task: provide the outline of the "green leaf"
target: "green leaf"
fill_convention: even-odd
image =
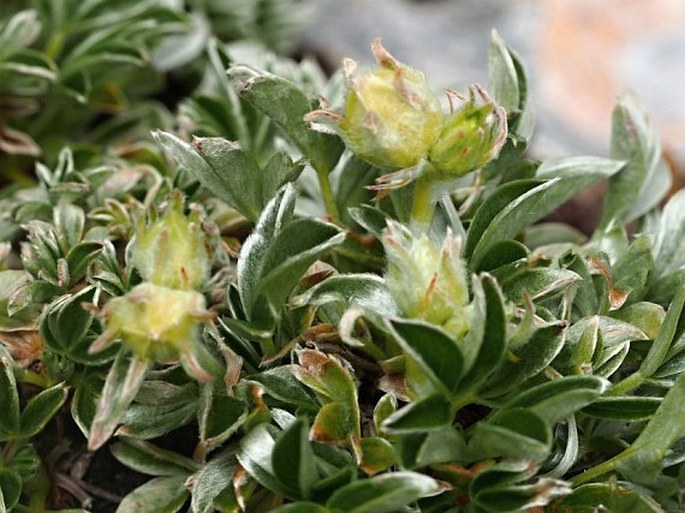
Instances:
[[[254,293],[255,300],[263,295],[272,305],[279,306],[283,303],[299,279],[309,266],[317,260],[319,256],[333,247],[342,243],[345,236],[337,226],[310,218],[294,220],[277,233],[269,245],[262,263],[261,275]]]
[[[578,320],[567,331],[565,342],[563,347],[553,362],[553,366],[559,371],[566,374],[583,372],[583,368],[591,363],[596,368],[600,367],[631,341],[648,339],[647,335],[632,324],[611,317],[599,316],[592,316]]]
[[[70,249],[77,245],[82,240],[85,224],[85,214],[83,210],[75,205],[63,202],[54,208],[53,213],[53,221],[58,241],[62,254],[66,255]]]
[[[95,314],[83,308],[83,303],[96,303],[100,295],[96,286],[88,286],[74,294],[65,295],[52,302],[46,309],[40,323],[40,332],[47,348],[56,353],[70,360],[88,365],[96,365],[111,361],[119,347],[118,343],[100,352],[93,354],[89,353],[89,348],[95,338],[92,330]]]
[[[104,379],[100,372],[95,371],[85,372],[80,382],[77,385],[71,403],[71,413],[72,417],[84,436],[88,438],[89,429],[97,410],[97,402],[102,390]]]
[[[475,346],[479,349],[474,362],[470,369],[459,384],[459,389],[465,393],[481,384],[500,363],[504,357],[507,343],[506,334],[506,319],[504,302],[500,288],[492,276],[484,274],[481,281],[485,306],[485,314],[479,319],[473,318],[482,325],[472,329],[473,333],[477,331],[479,340],[473,340],[468,343],[476,342]]]
[[[189,494],[184,485],[187,476],[172,476],[160,477],[152,479],[125,496],[117,508],[116,513],[175,513],[181,510],[187,499]]]
[[[654,415],[629,448],[617,457],[616,469],[626,478],[641,484],[653,483],[661,471],[661,463],[669,448],[680,438],[685,435],[685,410],[681,407],[685,399],[685,375],[681,375],[675,382],[662,401]]]
[[[544,370],[558,354],[564,343],[564,334],[566,323],[559,321],[539,328],[531,335],[529,339],[516,347],[509,350],[508,355],[502,362],[493,375],[485,384],[481,393],[485,397],[496,397],[502,395],[520,383]]]
[[[233,207],[252,221],[256,220],[260,211],[258,207],[256,187],[261,177],[259,168],[255,160],[235,143],[221,138],[203,138],[194,140],[192,145],[167,132],[158,131],[153,133],[154,137],[170,151],[178,163],[191,173],[205,188]]]
[[[397,446],[397,451],[402,467],[408,469],[421,467],[441,463],[464,462],[468,461],[467,445],[463,433],[452,426],[423,433],[413,433],[400,437]]]
[[[662,278],[669,274],[677,271],[685,266],[685,190],[680,190],[674,194],[664,206],[656,234],[653,248],[656,271],[656,277]]]
[[[525,245],[517,241],[511,240],[504,240],[494,244],[480,262],[479,271],[493,271],[505,265],[524,259],[528,257],[529,252]]]
[[[126,438],[110,446],[110,451],[117,460],[128,467],[138,472],[148,475],[161,477],[178,475],[187,477],[191,473],[198,470],[198,464],[191,459],[169,450],[162,449],[147,442],[130,438]]]
[[[90,265],[102,251],[103,246],[101,242],[97,241],[83,241],[72,247],[67,254],[66,261],[69,271],[71,283],[76,283],[83,279],[86,275]]]
[[[593,184],[618,172],[623,166],[625,162],[595,157],[577,157],[564,159],[554,159],[546,161],[538,168],[537,179],[545,179],[545,182],[536,184],[536,180],[521,180],[507,183],[498,189],[507,191],[534,186],[522,194],[515,194],[510,202],[500,207],[503,201],[509,194],[500,193],[496,196],[497,192],[480,206],[473,221],[480,217],[484,218],[481,224],[492,218],[480,235],[477,231],[472,234],[470,227],[465,250],[467,256],[472,252],[471,265],[477,269],[480,261],[496,242],[511,239],[523,229],[546,215],[582,190]],[[484,214],[478,215],[482,209]]]
[[[590,403],[596,404],[600,395],[607,389],[608,382],[601,378],[593,376],[567,376],[540,384],[518,394],[502,408],[526,408],[533,412],[550,424],[554,423],[573,414]]]
[[[150,405],[132,404],[123,416],[121,420],[122,425],[117,429],[116,434],[133,437],[143,440],[147,440],[160,437],[189,424],[196,419],[198,409],[197,400],[175,405],[170,404],[158,406]]]
[[[206,454],[222,444],[239,429],[248,417],[248,411],[247,404],[243,401],[227,394],[224,383],[209,383],[202,386],[198,416],[200,440],[198,449],[202,447],[202,453]]]
[[[374,426],[377,432],[381,432],[381,423],[397,410],[397,400],[394,395],[387,393],[380,398],[374,408],[373,417]]]
[[[545,181],[537,179],[523,179],[509,182],[499,187],[490,195],[486,197],[476,211],[468,229],[467,236],[464,248],[464,256],[468,258],[472,256],[475,249],[481,238],[498,214],[508,205],[534,188],[545,184]],[[484,257],[489,251],[484,253]]]
[[[488,60],[488,74],[491,93],[496,101],[508,111],[515,111],[519,109],[520,103],[520,94],[517,71],[511,54],[504,41],[494,29],[491,34],[490,46]]]
[[[442,394],[436,394],[410,403],[395,412],[385,419],[381,426],[384,433],[391,434],[406,434],[419,433],[443,428],[452,424],[454,413],[450,401]]]
[[[661,326],[665,317],[665,310],[661,305],[645,301],[641,301],[622,308],[611,313],[612,317],[631,324],[639,329],[651,340],[655,339],[658,335]]]
[[[524,511],[533,506],[541,507],[547,504],[554,498],[568,494],[570,489],[567,483],[555,479],[543,478],[528,485],[530,478],[529,472],[530,462],[525,460],[511,461],[505,460],[485,469],[477,474],[469,485],[469,494],[476,506],[480,506],[483,511],[507,513],[518,511]]]
[[[658,334],[641,364],[639,370],[640,374],[645,377],[649,377],[653,375],[664,362],[673,343],[676,332],[681,315],[685,306],[685,284],[683,284],[670,304],[665,317]]]
[[[147,372],[150,363],[127,354],[122,350],[117,356],[108,374],[97,407],[97,411],[89,430],[88,446],[90,450],[95,450],[104,444],[111,435],[140,388]]]
[[[191,509],[193,513],[215,513],[215,500],[221,493],[228,493],[233,494],[233,487],[231,479],[235,471],[236,465],[235,456],[232,451],[227,451],[222,454],[214,458],[199,469],[189,480],[192,495],[191,500]]]
[[[243,306],[249,315],[257,297],[255,292],[264,271],[264,261],[273,239],[276,235],[291,220],[295,203],[296,192],[292,185],[285,185],[267,205],[261,214],[256,226],[242,247],[237,266],[237,277],[238,289]]]
[[[28,272],[19,270],[2,270],[0,274],[0,332],[8,332],[20,330],[30,330],[35,329],[37,319],[41,312],[42,307],[31,300],[28,294],[31,281],[31,276]]]
[[[348,513],[389,513],[397,511],[421,498],[437,495],[443,491],[442,486],[435,480],[425,475],[412,472],[394,472],[357,481],[341,488],[333,494],[326,504],[327,509],[338,510]]]
[[[259,383],[264,389],[265,393],[275,399],[305,410],[314,411],[319,410],[319,405],[300,383],[296,380],[291,371],[287,366],[282,366],[271,369],[249,376],[249,380]]]
[[[410,360],[419,371],[413,374],[408,371],[407,376],[408,385],[411,389],[413,384],[423,387],[417,380],[423,381],[427,379],[431,385],[428,392],[440,392],[448,396],[455,390],[463,372],[463,357],[459,348],[453,340],[441,329],[425,322],[416,320],[392,319],[388,321],[397,339],[398,343],[404,351],[406,360]]]
[[[525,290],[530,295],[531,299],[536,300],[547,298],[568,289],[582,278],[574,272],[562,269],[542,268],[535,268],[533,269],[523,269],[517,272],[509,273],[500,280],[500,284],[506,297],[512,301],[521,302]]]
[[[3,27],[0,31],[0,47],[3,48],[3,56],[11,53],[20,48],[24,48],[30,46],[39,36],[42,28],[41,23],[38,18],[38,12],[34,9],[27,9],[15,13],[7,17]]]
[[[308,437],[309,429],[304,419],[298,418],[286,429],[280,435],[276,440],[272,453],[272,466],[275,477],[286,487],[291,491],[291,495],[305,499],[310,498],[310,490],[319,478],[314,459],[314,454]]]
[[[602,397],[582,409],[582,413],[589,416],[604,419],[632,422],[651,418],[657,410],[662,401],[662,397],[632,396],[626,396],[622,397]]]
[[[590,483],[578,487],[567,497],[554,503],[553,507],[559,511],[569,510],[575,513],[596,513],[600,505],[612,513],[664,513],[663,509],[654,499],[635,490],[616,483]]]
[[[474,428],[469,444],[469,452],[473,461],[479,461],[487,458],[504,456],[541,461],[547,457],[550,451],[552,439],[551,429],[545,420],[530,409],[522,408],[508,408],[499,412],[490,420],[477,423]]]
[[[655,265],[652,255],[652,237],[647,235],[638,235],[631,244],[628,250],[612,267],[611,273],[613,281],[613,288],[626,296],[635,290],[640,290],[647,285],[649,279],[654,270]]]
[[[64,403],[68,394],[68,388],[65,383],[61,383],[42,391],[28,402],[21,413],[20,422],[21,436],[28,438],[34,436],[42,430],[52,417],[61,407]]]
[[[397,314],[397,308],[383,278],[373,274],[362,273],[358,274],[346,274],[334,275],[315,285],[302,294],[295,297],[289,302],[292,307],[302,307],[307,305],[320,306],[332,303],[341,304],[341,309],[346,310],[352,306],[357,306],[367,311],[371,311],[385,316]]]
[[[299,501],[299,502],[288,504],[280,507],[273,510],[273,513],[331,513],[328,509],[318,504],[311,502]]]
[[[383,230],[385,229],[389,215],[383,211],[370,205],[361,205],[357,207],[352,207],[348,209],[349,214],[359,225],[365,229],[377,239],[381,241],[383,234]]]
[[[240,96],[255,108],[269,117],[311,162],[313,168],[319,172],[328,173],[333,170],[341,154],[344,147],[341,141],[337,137],[308,129],[303,118],[309,112],[317,108],[295,84],[281,77],[264,73],[256,73],[252,70],[243,67],[229,69],[229,75],[248,74],[252,76],[240,86]]]
[[[651,126],[646,111],[634,94],[626,93],[620,97],[612,115],[611,157],[628,161],[623,170],[609,179],[600,222],[601,227],[608,225],[611,220],[627,223],[641,216],[657,205],[671,187],[671,178],[669,170],[663,161],[658,132]]]
[[[20,475],[16,471],[6,468],[0,468],[0,511],[10,512],[18,502],[21,496],[22,490],[22,480]]]
[[[3,346],[0,346],[0,413],[0,440],[6,440],[17,436],[20,431],[20,410],[17,386],[12,366],[13,362],[5,351]]]
[[[380,437],[369,437],[361,439],[361,447],[362,457],[359,467],[369,476],[377,474],[388,469],[397,463],[397,458],[395,450],[389,441]]]
[[[360,425],[360,416],[356,384],[350,372],[341,360],[333,356],[329,356],[319,351],[308,349],[303,349],[297,352],[299,364],[291,368],[295,377],[320,395],[324,405],[317,414],[311,429],[311,436],[314,440],[333,442],[346,442],[351,436],[355,439],[361,438]]]
[[[297,498],[290,495],[290,490],[281,485],[280,481],[275,478],[272,466],[272,456],[275,443],[274,438],[265,424],[259,424],[239,440],[239,447],[236,457],[243,468],[257,481],[263,486],[279,494],[294,500]]]

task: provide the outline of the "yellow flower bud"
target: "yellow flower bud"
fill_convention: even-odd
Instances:
[[[488,162],[497,156],[506,139],[507,133],[506,114],[504,110],[492,100],[480,86],[474,85],[470,91],[470,96],[468,100],[457,96],[463,104],[460,108],[451,113],[447,118],[442,131],[436,142],[431,149],[428,157],[433,169],[442,176],[454,178],[459,177],[482,167]],[[482,102],[478,103],[476,96],[479,96]]]
[[[343,62],[348,91],[342,112],[325,109],[312,112],[306,116],[305,121],[330,125],[344,140],[348,148],[360,158],[376,166],[390,168],[407,168],[415,166],[426,156],[442,130],[443,118],[440,102],[430,89],[423,73],[399,62],[382,47],[379,38],[372,43],[372,51],[380,67],[371,71],[359,70],[356,62],[347,59]]]
[[[211,376],[209,371],[202,369],[202,361],[206,350],[201,346],[200,335],[201,324],[213,318],[215,314],[206,310],[204,296],[198,292],[172,289],[150,283],[142,283],[123,296],[111,299],[100,312],[106,327],[104,333],[90,346],[90,352],[100,351],[110,344],[116,337],[120,337],[125,345],[141,360],[151,360],[163,363],[171,363],[180,359],[187,371],[202,380],[210,380]]]
[[[459,255],[459,243],[449,231],[441,248],[437,247],[425,233],[418,237],[413,236],[409,230],[397,222],[389,221],[383,237],[383,244],[387,255],[388,267],[385,279],[388,287],[400,310],[406,317],[420,319],[442,327],[446,332],[456,338],[463,336],[468,329],[468,317],[464,307],[468,304],[469,296],[465,266]]]
[[[142,219],[137,228],[131,253],[132,263],[146,281],[170,288],[188,290],[200,290],[209,276],[211,260],[206,234],[202,230],[200,216],[196,213],[191,213],[189,217],[183,214],[183,197],[179,190],[172,194],[169,207],[164,214],[147,225]]]

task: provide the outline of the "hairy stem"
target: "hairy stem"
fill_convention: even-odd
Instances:
[[[339,215],[329,178],[329,174],[328,170],[323,170],[317,169],[316,171],[325,207],[328,214],[333,221],[337,221],[339,219]]]

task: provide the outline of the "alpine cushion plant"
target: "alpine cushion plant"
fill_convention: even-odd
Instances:
[[[674,512],[683,510],[685,400],[685,194],[666,195],[671,179],[654,132],[634,95],[621,96],[614,112],[610,158],[576,157],[538,161],[525,156],[533,129],[524,70],[516,54],[494,32],[489,48],[490,87],[472,86],[464,96],[450,91],[451,106],[444,109],[421,72],[397,61],[376,40],[372,46],[379,68],[363,71],[345,61],[342,92],[336,75],[326,83],[316,68],[279,59],[233,64],[223,73],[230,52],[214,43],[206,51],[215,86],[181,103],[178,133],[158,129],[153,135],[168,155],[153,152],[147,166],[121,155],[89,165],[64,148],[55,166],[37,165],[38,183],[2,193],[0,276],[0,511],[32,512],[59,508],[50,484],[65,484],[65,476],[40,463],[53,461],[51,420],[74,423],[93,451],[109,450],[120,463],[151,478],[115,504],[117,513],[190,511],[311,513],[414,512]],[[569,226],[544,222],[545,216],[590,185],[606,180],[607,189],[601,222],[589,239]],[[67,488],[85,512],[89,488],[72,476]],[[169,446],[170,436],[184,437],[184,447]]]

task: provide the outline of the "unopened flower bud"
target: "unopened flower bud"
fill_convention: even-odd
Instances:
[[[372,51],[380,67],[370,71],[363,71],[357,68],[357,63],[349,59],[343,62],[348,92],[342,112],[326,109],[311,112],[305,117],[305,121],[331,126],[344,140],[348,148],[360,158],[376,166],[390,168],[407,168],[415,166],[426,156],[442,130],[443,118],[440,102],[430,89],[423,73],[399,62],[382,47],[379,38],[372,43]]]
[[[198,292],[172,289],[150,283],[142,283],[123,296],[111,299],[100,312],[106,328],[101,336],[90,346],[90,352],[97,352],[105,348],[119,336],[127,347],[140,359],[164,363],[171,363],[179,360],[190,374],[204,381],[211,379],[211,371],[202,368],[202,360],[206,361],[206,350],[201,346],[200,335],[201,324],[213,318],[215,314],[206,310],[204,296]]]
[[[203,231],[199,214],[195,212],[186,217],[183,211],[183,196],[178,190],[172,194],[169,207],[163,215],[148,224],[141,220],[136,230],[134,243],[131,254],[133,266],[137,268],[144,280],[162,286],[181,290],[201,289],[208,278],[211,264],[210,254],[206,235]]]
[[[428,158],[433,167],[440,175],[453,178],[462,176],[483,166],[497,156],[506,139],[507,132],[506,115],[504,110],[492,100],[482,88],[476,85],[471,88],[469,99],[459,98],[464,103],[447,117],[442,131],[436,142],[431,149]],[[479,102],[477,96],[481,98]]]
[[[468,329],[468,318],[465,308],[469,300],[469,295],[465,267],[459,255],[459,241],[448,231],[441,248],[437,247],[425,233],[416,238],[405,226],[390,220],[383,236],[383,244],[387,255],[388,267],[385,279],[391,293],[401,312],[409,318],[421,319],[441,327],[449,334],[456,338],[462,336]]]

